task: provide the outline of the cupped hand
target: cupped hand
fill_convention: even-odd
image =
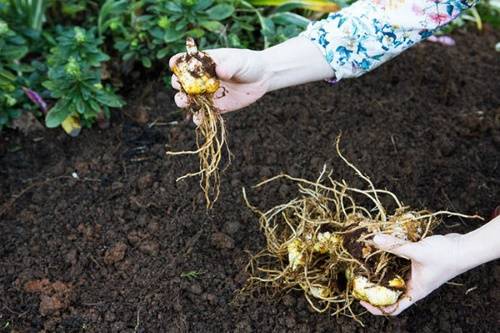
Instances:
[[[373,306],[367,302],[361,301],[361,305],[365,307],[369,312],[375,315],[397,315],[428,295],[443,284],[463,272],[460,263],[461,257],[460,252],[462,235],[458,234],[437,235],[428,237],[418,242],[413,243],[408,241],[404,241],[395,237],[379,234],[374,237],[373,241],[378,248],[404,258],[411,260],[411,276],[407,284],[407,289],[406,294],[402,296],[398,303],[387,307],[379,308]]]
[[[246,49],[239,49],[221,48],[223,49],[206,50],[205,52],[210,55],[216,64],[216,73],[221,82],[221,86],[213,97],[214,106],[222,113],[240,109],[251,104],[260,98],[268,91],[269,85],[268,81],[269,77],[265,68],[264,62],[259,51],[254,51]],[[175,96],[175,101],[178,107],[184,108],[188,107],[190,103],[189,98],[182,90],[177,77],[173,74],[171,83],[173,88],[180,91]],[[173,56],[170,60],[170,69],[174,65],[177,60],[183,53]]]

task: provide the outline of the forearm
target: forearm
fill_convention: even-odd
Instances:
[[[321,52],[313,42],[303,37],[295,37],[285,42],[270,48],[260,51],[260,56],[264,66],[268,82],[268,91],[271,91],[287,87],[329,78],[333,77],[333,71],[323,56]]]
[[[498,238],[500,234],[500,215],[483,226],[473,231],[462,236],[460,242],[460,267],[463,272],[490,261],[500,258],[500,242]]]
[[[446,0],[438,1],[416,0],[402,0],[398,1],[384,0],[358,0],[357,2],[339,12],[330,14],[327,19],[312,23],[302,35],[313,41],[322,52],[325,58],[334,71],[336,79],[358,77],[391,59],[410,47],[433,34],[435,30],[444,26],[453,20],[465,10],[474,5],[477,0]]]

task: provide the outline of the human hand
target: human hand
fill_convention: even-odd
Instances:
[[[396,316],[426,296],[446,282],[465,271],[460,262],[462,258],[460,252],[463,235],[457,234],[437,235],[425,238],[423,240],[414,243],[391,236],[379,234],[375,236],[373,240],[376,246],[380,249],[411,260],[411,276],[407,284],[407,290],[405,295],[395,304],[387,307],[379,308],[363,301],[360,302],[369,312],[375,315],[387,315]]]
[[[215,94],[213,98],[214,106],[222,113],[236,110],[244,107],[254,102],[264,95],[268,90],[269,86],[268,80],[269,76],[265,68],[265,65],[260,52],[243,49],[222,48],[218,49],[204,51],[213,59],[216,64],[216,72],[217,76],[221,82],[221,86]],[[190,103],[189,98],[182,90],[177,77],[173,74],[172,79],[172,87],[180,91],[175,96],[175,101],[178,107],[184,108],[188,107]],[[183,54],[177,54],[170,59],[170,67],[172,68],[176,61]]]
[[[267,92],[296,85],[334,77],[333,71],[316,44],[303,37],[294,37],[285,42],[261,51],[255,51],[244,49],[232,49],[226,48],[203,51],[211,56],[216,64],[216,73],[221,82],[221,87],[214,95],[213,101],[216,108],[222,113],[237,110],[251,104],[259,99]],[[190,102],[188,96],[181,91],[175,95],[176,104],[182,108],[188,107]],[[173,89],[182,90],[178,80],[173,74],[172,79]],[[182,54],[177,54],[170,59],[170,68],[175,62]]]

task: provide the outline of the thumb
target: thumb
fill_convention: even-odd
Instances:
[[[415,243],[395,237],[390,235],[382,234],[378,234],[372,239],[376,247],[382,250],[393,254],[397,256],[402,257],[406,259],[417,260],[418,262],[419,254],[419,247],[418,243]]]

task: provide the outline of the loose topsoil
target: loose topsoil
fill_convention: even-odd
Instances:
[[[221,197],[208,214],[196,179],[176,183],[175,178],[197,168],[196,158],[166,157],[165,150],[194,148],[194,125],[184,120],[172,101],[173,93],[158,82],[135,82],[124,112],[114,112],[110,130],[87,129],[75,140],[58,130],[46,130],[25,135],[15,132],[4,132],[0,164],[0,331],[13,332],[252,332],[356,332],[493,332],[500,327],[500,266],[498,261],[483,265],[453,280],[395,319],[363,315],[364,328],[348,318],[312,313],[300,291],[271,298],[266,290],[235,299],[236,292],[246,281],[245,267],[250,255],[264,247],[264,239],[259,231],[256,217],[244,205],[240,190],[281,172],[314,180],[325,163],[334,170],[334,174],[357,186],[363,185],[335,156],[334,138],[342,131],[342,152],[374,181],[375,185],[393,191],[407,204],[416,208],[445,209],[483,216],[488,221],[492,211],[500,202],[500,54],[493,51],[500,34],[491,32],[480,35],[456,33],[456,48],[426,42],[360,79],[344,81],[333,87],[321,82],[271,93],[250,108],[226,115],[234,161],[223,175]],[[261,190],[248,190],[250,200],[261,209],[289,200],[297,192],[291,184],[277,182]],[[468,232],[485,222],[450,218],[437,231],[441,233]]]

